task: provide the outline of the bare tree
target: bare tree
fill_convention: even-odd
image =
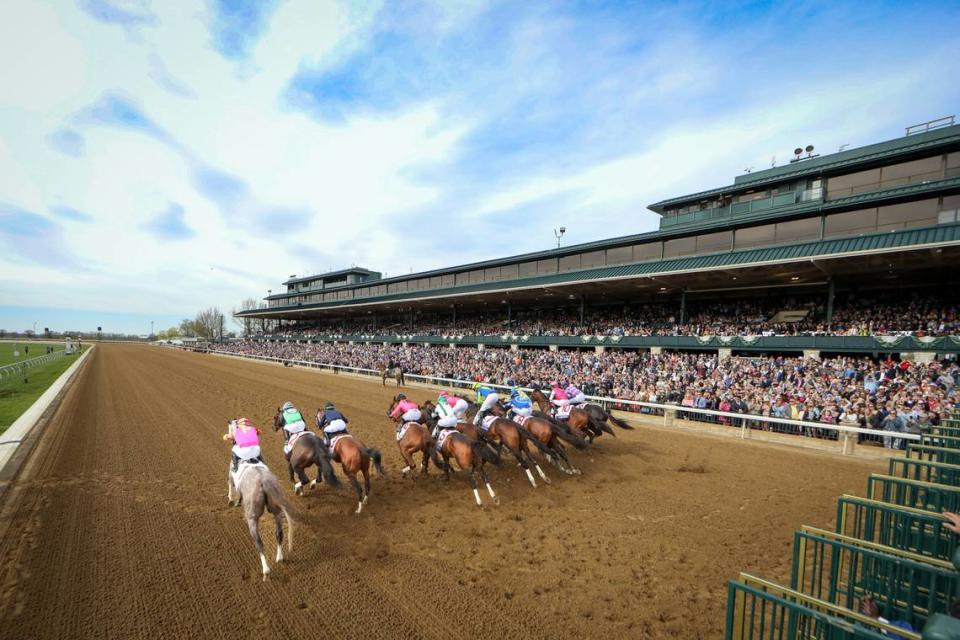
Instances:
[[[223,336],[223,330],[224,316],[222,312],[214,306],[199,312],[193,322],[197,336],[213,340],[220,340]]]
[[[231,312],[232,317],[235,324],[243,328],[243,336],[249,336],[255,330],[257,322],[255,318],[248,316],[237,317],[238,310],[235,307]],[[247,298],[241,302],[239,311],[249,311],[258,309],[258,304],[256,300],[252,298]]]

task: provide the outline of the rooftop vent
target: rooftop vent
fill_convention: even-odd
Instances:
[[[955,115],[951,115],[906,127],[905,130],[905,136],[908,136],[926,132],[932,130],[951,126],[955,124]]]

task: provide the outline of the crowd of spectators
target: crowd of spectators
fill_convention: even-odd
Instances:
[[[767,335],[838,335],[857,336],[886,335],[942,336],[960,334],[960,305],[946,302],[938,296],[906,294],[864,297],[849,293],[836,298],[830,323],[827,319],[825,296],[755,298],[688,302],[682,315],[677,301],[637,305],[600,307],[587,310],[581,319],[579,308],[565,308],[515,311],[508,321],[506,311],[469,313],[461,312],[454,321],[453,314],[382,318],[378,324],[367,319],[319,324],[315,322],[283,327],[273,334],[295,336],[342,335],[387,335],[468,336],[484,335],[549,336],[744,336]],[[782,312],[791,312],[787,319]]]
[[[255,341],[228,343],[218,348],[235,353],[379,370],[390,360],[401,365],[408,372],[426,376],[489,382],[506,385],[546,385],[555,380],[568,379],[590,395],[829,424],[865,427],[892,432],[885,445],[900,448],[905,443],[894,434],[920,431],[939,423],[941,415],[953,408],[960,379],[960,367],[954,362],[915,363],[853,356],[820,359],[776,356],[724,357],[708,353],[661,353],[609,350],[604,353],[577,350],[567,351],[452,348],[439,346],[324,343],[319,344]],[[721,417],[716,421],[729,424],[732,419]]]

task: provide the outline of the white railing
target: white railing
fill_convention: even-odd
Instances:
[[[740,428],[740,438],[750,438],[751,424],[764,423],[774,428],[792,427],[802,436],[805,430],[812,433],[834,432],[841,446],[841,452],[849,453],[854,443],[862,437],[873,440],[886,439],[920,441],[921,435],[902,432],[895,432],[866,428],[822,423],[767,416],[729,412],[670,404],[655,403],[598,396],[585,396],[591,401],[601,405],[606,409],[624,405],[663,413],[664,426],[673,426],[675,419],[685,419],[686,415],[695,414],[717,418],[729,418],[731,428]],[[373,369],[268,356],[235,353],[210,349],[209,352],[234,357],[290,364],[298,366],[379,377],[382,372]],[[472,388],[473,381],[446,378],[439,376],[426,376],[418,374],[403,374],[408,378],[430,384]],[[483,383],[487,386],[505,390],[514,388],[507,385]],[[532,391],[527,387],[517,387],[525,391]]]
[[[23,375],[28,369],[65,356],[67,355],[65,350],[59,350],[36,357],[30,359],[12,363],[0,367],[0,382],[10,377]]]

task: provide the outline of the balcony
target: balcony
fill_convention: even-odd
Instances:
[[[782,208],[786,211],[795,206],[822,202],[822,190],[818,188],[795,192],[789,192],[745,202],[737,202],[727,206],[680,214],[675,216],[664,216],[661,221],[661,229],[665,229],[688,225],[728,219]]]

